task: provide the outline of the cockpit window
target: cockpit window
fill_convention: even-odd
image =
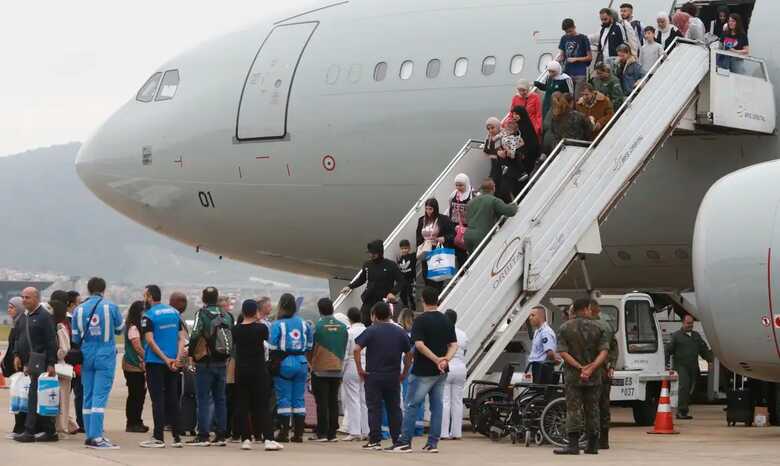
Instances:
[[[179,70],[170,70],[165,72],[155,100],[160,101],[170,100],[175,96],[180,80]]]
[[[153,100],[162,76],[162,72],[157,72],[151,76],[138,92],[136,98],[139,102],[150,102]]]

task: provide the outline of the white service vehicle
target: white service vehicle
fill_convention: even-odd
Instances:
[[[664,344],[656,310],[652,298],[646,293],[632,292],[627,294],[601,295],[597,299],[600,305],[602,318],[606,320],[616,332],[619,356],[613,377],[610,398],[613,404],[632,407],[635,422],[641,426],[654,424],[661,383],[664,379],[670,381],[671,405],[677,406],[677,373],[666,369]],[[512,382],[531,382],[531,374],[525,372],[533,333],[526,324],[493,367],[490,374],[496,378],[507,364],[513,364],[521,371],[513,377]],[[555,290],[545,301],[548,311],[548,322],[555,332],[565,320],[564,313],[573,300],[571,296],[581,296],[582,292],[559,292]]]

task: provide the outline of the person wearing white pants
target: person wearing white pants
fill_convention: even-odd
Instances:
[[[441,439],[445,440],[449,439],[458,440],[462,438],[463,402],[464,388],[466,380],[466,364],[465,359],[468,343],[468,337],[464,331],[456,327],[456,333],[458,348],[456,354],[449,364],[449,371],[445,384],[443,399],[443,407]],[[457,319],[457,313],[449,308],[445,313],[455,327]]]
[[[347,422],[347,429],[348,435],[341,440],[346,441],[354,441],[367,438],[369,431],[367,408],[363,381],[358,374],[354,358],[355,339],[367,329],[361,321],[361,316],[359,308],[350,308],[347,314],[350,324],[348,331],[348,341],[344,364],[342,384],[342,401]],[[365,366],[365,351],[362,355],[363,368]]]

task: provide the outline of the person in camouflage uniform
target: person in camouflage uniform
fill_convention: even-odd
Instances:
[[[597,301],[591,299],[590,304],[590,316],[594,323],[598,324],[608,336],[609,342],[609,348],[606,368],[602,382],[599,399],[599,416],[600,422],[599,449],[609,449],[609,429],[611,420],[610,411],[610,401],[611,381],[614,370],[617,364],[618,354],[617,342],[613,328],[601,315],[601,310]]]
[[[563,323],[558,332],[558,351],[565,363],[564,368],[565,390],[567,413],[566,424],[568,443],[564,448],[554,450],[554,454],[579,455],[579,441],[582,425],[587,435],[587,446],[584,450],[586,454],[597,454],[599,433],[599,392],[604,376],[604,366],[608,356],[609,344],[609,335],[597,324],[589,318],[590,299],[575,300],[573,308],[576,318]]]

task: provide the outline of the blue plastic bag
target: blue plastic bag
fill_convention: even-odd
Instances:
[[[59,415],[59,396],[60,388],[58,378],[41,375],[38,380],[37,401],[38,401],[37,414],[41,416],[53,417]]]
[[[454,249],[439,247],[428,253],[427,258],[427,266],[426,279],[436,282],[442,282],[452,279],[456,273],[456,258]]]

